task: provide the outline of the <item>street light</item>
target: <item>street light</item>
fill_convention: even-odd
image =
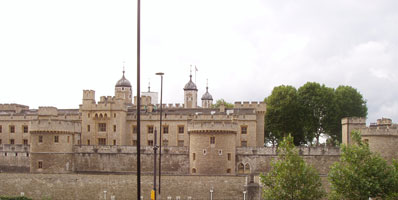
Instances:
[[[246,189],[244,192],[243,190],[244,200],[246,200],[246,191],[247,193]]]
[[[214,191],[213,186],[210,190],[210,200],[213,200],[213,193]]]
[[[160,133],[159,146],[159,195],[161,192],[161,156],[162,138],[162,106],[162,100],[163,82],[163,77],[164,73],[163,72],[159,72],[155,74],[158,75],[161,77],[161,86],[160,103],[160,130],[159,135]]]
[[[152,200],[156,200],[156,163],[157,157],[156,159],[157,153],[157,148],[158,150],[157,141],[157,131],[155,126],[154,137],[154,148],[153,146],[154,154],[154,181],[153,190],[151,192],[151,198]]]

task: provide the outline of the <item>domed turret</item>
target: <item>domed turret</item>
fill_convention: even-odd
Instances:
[[[190,75],[190,79],[188,83],[185,85],[184,90],[184,108],[197,108],[197,91],[198,91],[195,83],[192,82],[192,75]]]
[[[116,99],[123,100],[125,103],[130,104],[132,103],[132,87],[130,81],[128,81],[125,77],[125,72],[123,69],[123,75],[121,79],[116,83],[115,88],[115,95]]]
[[[201,99],[202,101],[202,107],[205,108],[211,108],[212,102],[213,104],[213,99],[212,95],[208,92],[208,86],[206,86],[206,93],[204,94],[203,95]]]
[[[184,90],[196,90],[197,92],[197,89],[196,84],[192,82],[192,75],[190,75],[190,79],[188,83],[185,85]]]
[[[130,87],[130,88],[132,87],[130,82],[126,79],[124,75],[125,73],[125,71],[123,71],[123,75],[121,79],[116,83],[115,87]]]

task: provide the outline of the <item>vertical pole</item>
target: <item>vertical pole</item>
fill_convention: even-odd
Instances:
[[[161,191],[161,155],[162,139],[162,106],[163,108],[162,104],[163,82],[163,75],[161,75],[161,89],[160,106],[160,140],[159,144],[160,142],[159,149],[159,195]]]
[[[141,157],[140,153],[141,153],[140,149],[141,145],[140,136],[141,133],[140,128],[140,109],[141,105],[140,98],[140,0],[137,0],[137,200],[141,200]]]
[[[154,178],[153,182],[154,180],[153,193],[153,199],[152,197],[152,193],[151,195],[151,199],[156,200],[156,170],[157,164],[156,166],[157,154],[157,131],[155,127],[154,138],[154,148],[153,146],[154,154]]]

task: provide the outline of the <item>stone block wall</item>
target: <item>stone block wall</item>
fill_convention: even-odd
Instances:
[[[6,144],[4,145],[0,145],[0,173],[3,172],[25,172],[23,173],[29,172],[29,167],[30,163],[29,156],[30,158],[29,149],[29,145],[10,145]]]

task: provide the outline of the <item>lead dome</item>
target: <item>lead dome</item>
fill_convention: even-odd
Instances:
[[[130,81],[126,79],[124,73],[125,75],[125,71],[123,71],[123,75],[121,79],[116,83],[115,87],[132,87]]]

